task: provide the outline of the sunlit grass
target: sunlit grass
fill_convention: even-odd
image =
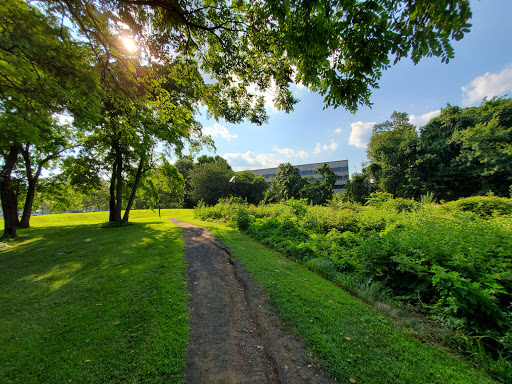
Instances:
[[[180,230],[164,217],[159,218],[157,212],[145,211],[133,211],[131,218],[133,225],[106,229],[100,226],[108,219],[108,212],[36,216],[31,219],[31,228],[19,231],[20,238],[0,248],[0,383],[85,383],[182,382],[185,365],[185,351],[188,334],[186,279],[186,265],[183,258],[183,241]]]

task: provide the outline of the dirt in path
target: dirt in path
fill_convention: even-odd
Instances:
[[[190,334],[187,355],[186,382],[190,384],[273,383],[332,383],[335,382],[315,366],[314,360],[291,334],[283,329],[278,318],[270,311],[267,303],[268,297],[240,263],[230,255],[229,249],[215,239],[207,229],[172,218],[172,222],[183,228],[183,233],[185,240],[185,257],[188,264],[188,292],[193,296],[189,304]]]

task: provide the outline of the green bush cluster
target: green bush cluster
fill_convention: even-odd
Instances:
[[[474,196],[472,197],[462,198],[458,200],[449,202],[445,204],[445,207],[449,209],[458,209],[464,211],[469,211],[484,217],[489,217],[495,215],[508,215],[512,214],[512,199],[494,196]]]
[[[295,200],[280,205],[250,206],[233,201],[223,201],[214,207],[196,209],[199,218],[232,222],[263,243],[302,263],[327,278],[345,286],[354,293],[372,299],[398,300],[414,306],[449,325],[460,329],[471,335],[486,338],[488,346],[493,346],[495,352],[512,357],[512,317],[510,313],[512,304],[512,219],[510,215],[511,200],[491,196],[463,199],[446,205],[422,204],[408,199],[390,199],[386,196],[376,196],[371,206],[364,206],[337,202],[327,207],[307,206],[304,201]]]

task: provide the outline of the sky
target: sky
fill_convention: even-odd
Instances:
[[[294,165],[340,160],[348,160],[350,174],[361,171],[362,165],[367,160],[366,151],[373,125],[389,119],[393,111],[409,113],[412,123],[420,128],[449,104],[464,107],[480,105],[484,97],[512,95],[512,31],[511,26],[512,0],[472,0],[471,4],[473,14],[471,31],[461,40],[452,42],[456,57],[447,63],[441,63],[441,58],[425,58],[415,66],[410,59],[405,59],[384,72],[379,84],[380,88],[374,90],[371,97],[372,107],[362,107],[354,114],[345,110],[341,107],[324,109],[323,98],[304,87],[292,86],[293,95],[301,100],[292,112],[287,114],[268,106],[269,122],[261,126],[247,123],[234,125],[221,120],[207,119],[204,112],[198,119],[203,125],[203,133],[211,135],[215,142],[216,152],[204,151],[199,154],[218,155],[225,157],[235,171],[273,167],[277,167],[281,163],[289,162]]]

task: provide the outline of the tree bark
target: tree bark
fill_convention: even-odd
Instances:
[[[17,227],[24,228],[30,228],[30,220],[35,194],[35,190],[37,182],[41,174],[43,165],[48,161],[49,161],[51,157],[49,157],[38,164],[38,168],[34,176],[32,170],[32,166],[29,153],[30,145],[27,145],[26,148],[23,148],[22,153],[25,163],[25,169],[26,167],[28,185],[27,194],[21,219]]]
[[[143,171],[143,167],[145,159],[143,155],[140,161],[137,171],[135,181],[133,186],[131,192],[125,212],[123,218],[123,222],[128,222],[129,218],[129,214],[134,202],[134,200],[136,196],[136,191],[140,182]]]
[[[121,221],[122,201],[123,184],[122,175],[122,171],[123,161],[120,149],[117,153],[117,161],[116,184],[116,196],[115,217],[115,221]]]
[[[109,221],[111,222],[115,221],[115,185],[117,169],[117,160],[114,160],[114,162],[112,168],[112,173],[110,182],[110,186],[109,190],[110,194],[109,205]]]
[[[110,210],[109,219],[110,222],[116,222],[121,220],[122,200],[122,173],[123,169],[122,156],[120,145],[121,132],[114,134],[112,142],[112,147],[114,154],[114,159],[110,187],[110,201],[109,205]]]
[[[4,159],[5,163],[0,174],[0,195],[4,219],[4,232],[2,238],[17,238],[17,233],[16,228],[18,224],[18,220],[17,197],[13,189],[11,178],[11,173],[16,163],[20,149],[19,145],[16,144],[12,145],[8,154],[4,154]]]

